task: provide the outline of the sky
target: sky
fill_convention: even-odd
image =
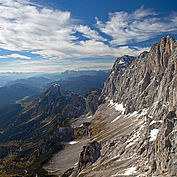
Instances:
[[[151,45],[157,42],[164,36],[170,35],[177,40],[177,1],[175,0],[112,0],[23,0],[0,0],[0,72],[46,72],[50,73],[57,72],[61,72],[67,70],[91,70],[110,69],[116,58],[125,55],[138,56],[141,52],[149,50]]]

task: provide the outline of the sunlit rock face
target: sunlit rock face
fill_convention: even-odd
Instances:
[[[99,99],[99,106],[93,118],[90,130],[92,136],[91,140],[100,141],[102,145],[101,154],[97,161],[84,169],[83,168],[79,175],[92,176],[123,176],[127,175],[134,176],[138,175],[173,176],[177,176],[177,169],[176,157],[177,152],[177,89],[177,43],[169,36],[163,38],[157,43],[152,46],[149,52],[144,52],[136,58],[128,56],[124,56],[117,59],[114,64],[109,76],[105,84]]]

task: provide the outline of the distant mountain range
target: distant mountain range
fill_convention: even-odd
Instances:
[[[8,86],[0,87],[0,105],[12,104],[20,102],[23,100],[25,101],[26,100],[30,97],[36,95],[34,94],[38,95],[40,93],[40,89],[36,87],[35,87],[25,84],[19,83],[15,83],[17,84],[13,84]]]
[[[53,83],[57,83],[63,87],[64,88],[72,92],[80,94],[84,94],[90,91],[96,90],[96,91],[100,92],[103,87],[103,85],[106,80],[109,73],[110,72],[104,71],[68,71],[58,74],[52,74],[51,73],[50,78],[51,79],[40,76],[41,77],[32,77],[24,79],[18,79],[7,83],[6,86],[0,87],[0,105],[11,104],[17,103],[26,102],[38,97],[39,96]],[[45,76],[49,76],[49,74]]]
[[[72,92],[80,94],[84,94],[91,91],[95,90],[96,91],[101,92],[102,89],[107,78],[109,74],[109,72],[102,71],[100,71],[95,74],[96,75],[83,75],[75,77],[68,77],[67,79],[63,80],[59,80],[57,83],[68,90],[72,91]]]

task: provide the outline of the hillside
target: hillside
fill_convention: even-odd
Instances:
[[[6,174],[12,176],[16,174],[20,175],[24,175],[24,170],[28,172],[25,176],[34,176],[36,173],[40,176],[45,176],[46,172],[41,169],[41,165],[45,162],[51,157],[53,153],[63,148],[63,144],[61,143],[61,139],[71,140],[72,137],[68,135],[62,135],[59,131],[59,127],[68,126],[68,120],[74,117],[77,117],[86,112],[86,106],[85,99],[78,95],[73,94],[56,84],[53,84],[42,96],[31,101],[20,105],[13,105],[6,107],[2,107],[0,110],[1,114],[0,119],[0,125],[1,130],[0,137],[0,177]]]
[[[31,86],[27,84],[18,83],[14,83],[14,84],[8,86],[0,87],[0,105],[13,104],[18,103],[16,102],[20,102],[20,100],[24,99],[24,100],[28,98],[33,96],[41,94],[40,93],[40,89],[37,87]]]

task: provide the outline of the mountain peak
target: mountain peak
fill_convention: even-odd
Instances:
[[[135,58],[135,57],[127,55],[125,55],[121,57],[118,57],[114,64],[113,69],[113,71],[117,71],[118,69],[118,71],[122,70],[122,69],[127,67],[129,64],[130,66],[130,64]]]
[[[149,53],[149,57],[153,60],[155,60],[155,63],[156,67],[166,68],[168,64],[168,60],[171,55],[174,51],[175,47],[175,43],[176,43],[174,39],[170,36],[167,36],[163,38],[157,43],[152,46]]]
[[[46,97],[48,95],[61,95],[60,90],[61,87],[57,84],[52,84],[51,86],[45,93]]]

